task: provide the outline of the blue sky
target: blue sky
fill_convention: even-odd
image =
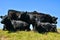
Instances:
[[[50,15],[58,17],[58,18],[57,22],[58,20],[57,27],[60,28],[60,7],[59,3],[60,5],[60,0],[0,0],[0,15],[6,15],[9,9],[12,9],[20,11],[36,11],[48,14],[50,14]],[[0,29],[3,27],[1,23],[0,24]],[[1,18],[0,20],[1,22]]]

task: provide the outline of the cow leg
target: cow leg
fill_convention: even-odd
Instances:
[[[50,31],[54,32],[58,32],[57,31],[56,27],[52,27],[51,29],[53,30]]]
[[[5,25],[4,24],[3,29],[4,31],[7,30]]]
[[[28,31],[30,31],[30,25],[29,25],[24,28]]]
[[[36,24],[32,23],[33,29],[33,31],[36,31]]]

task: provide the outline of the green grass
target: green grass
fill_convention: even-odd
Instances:
[[[0,40],[60,40],[60,34],[56,33],[48,32],[50,33],[44,34],[43,34],[31,31],[27,32],[28,31],[18,31],[14,33],[8,33],[8,31],[6,31],[0,30]]]

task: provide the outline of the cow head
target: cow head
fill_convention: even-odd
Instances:
[[[1,23],[4,24],[8,23],[9,20],[7,15],[3,17],[2,18],[2,19]]]
[[[15,31],[10,19],[8,16],[4,16],[6,17],[3,17],[2,21],[0,22],[6,26],[6,30],[14,32],[12,31]]]
[[[4,16],[0,16],[1,20],[3,17]]]
[[[52,17],[52,19],[53,23],[57,24],[57,19],[59,18],[55,17]]]

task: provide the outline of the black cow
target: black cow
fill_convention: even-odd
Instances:
[[[12,20],[11,23],[12,21],[12,25],[13,25],[15,30],[25,30],[30,31],[29,25],[30,26],[29,24],[23,21],[19,20],[20,21],[16,20]]]
[[[5,29],[9,31],[13,31],[14,29],[12,24],[11,23],[10,18],[9,20],[8,16],[4,16],[1,22],[3,24],[4,24],[3,30],[4,29],[5,31]]]
[[[30,23],[29,21],[33,21],[31,23],[34,24],[35,23],[35,18],[33,17],[39,17],[40,21],[43,22],[55,23],[56,25],[57,21],[56,23],[57,18],[55,17],[50,16],[52,15],[41,13],[39,13],[35,11],[33,12],[22,12],[14,10],[9,10],[8,13],[9,17],[14,20],[18,20],[17,19],[25,21],[29,23]],[[29,18],[30,16],[30,20]],[[34,22],[34,23],[33,23],[33,22]]]
[[[3,20],[6,20],[4,19],[8,16],[6,15],[4,16],[0,16],[1,20],[2,18],[1,24]],[[3,30],[7,30],[6,27],[5,23],[3,26]]]
[[[8,10],[8,15],[11,20],[20,20],[24,21],[28,23],[30,23],[30,16],[26,13],[28,12],[22,12],[14,10]]]
[[[57,32],[57,29],[56,26],[57,28],[56,24],[51,24],[47,23],[46,25],[45,23],[43,24],[44,28],[48,31],[46,32]]]
[[[55,17],[50,16],[52,15],[41,13],[39,13],[35,11],[33,12],[27,12],[27,13],[30,17],[30,24],[34,25],[33,26],[33,30],[36,24],[36,17],[37,19],[37,20],[41,21],[39,22],[47,23],[45,22],[57,24],[57,18]]]
[[[37,23],[35,27],[35,31],[38,31],[40,33],[51,32],[57,32],[57,30],[56,25],[55,25],[48,23]]]
[[[57,24],[57,19],[59,18],[55,17],[51,16],[52,15],[41,13],[39,13],[35,11],[33,13],[36,17],[40,19],[40,22],[45,22]]]
[[[3,29],[5,29],[9,31],[14,31],[21,30],[25,30],[29,31],[30,29],[29,28],[29,24],[23,21],[15,21],[17,20],[13,21],[15,20],[10,20],[8,16],[5,16],[1,22],[1,23],[5,25]]]
[[[57,32],[56,24],[53,25],[53,24],[47,22],[43,22],[39,21],[42,20],[38,17],[36,17],[35,20],[36,21],[34,25],[35,25],[34,28],[34,30],[39,32],[40,33],[51,32]]]
[[[41,22],[45,22],[57,24],[57,21],[56,21],[58,18],[50,16],[49,14],[44,14],[46,15],[40,16],[40,20]]]

